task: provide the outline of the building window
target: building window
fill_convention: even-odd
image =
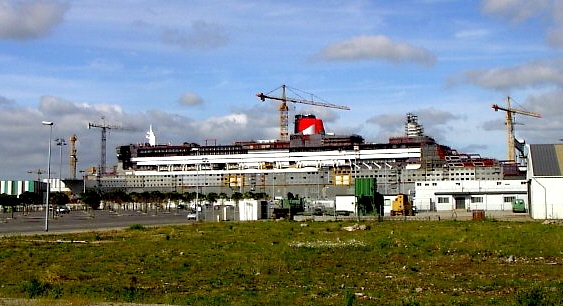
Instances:
[[[507,203],[511,203],[515,200],[515,196],[505,196],[504,198],[504,202]]]
[[[449,203],[449,198],[447,197],[439,197],[437,198],[438,202],[439,203],[440,203],[444,204]]]
[[[471,197],[471,203],[483,203],[483,197]]]

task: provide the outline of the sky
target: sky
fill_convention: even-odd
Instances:
[[[542,114],[542,118],[515,115],[515,136],[529,143],[559,143],[563,137],[563,2],[556,0],[403,0],[399,1],[369,0],[286,1],[216,0],[122,0],[0,0],[0,132],[4,142],[0,147],[0,180],[19,180],[45,178],[48,164],[48,151],[51,144],[51,172],[53,176],[69,177],[69,145],[57,146],[53,139],[77,136],[77,171],[100,165],[102,128],[88,128],[89,124],[107,127],[107,166],[110,170],[116,163],[116,146],[146,142],[145,134],[151,124],[159,144],[193,142],[201,144],[230,144],[238,140],[277,139],[280,133],[279,102],[272,100],[261,101],[255,95],[260,92],[280,97],[280,86],[287,84],[289,97],[348,106],[350,111],[290,103],[290,132],[294,114],[314,114],[323,120],[326,131],[338,134],[359,134],[368,142],[387,142],[389,137],[403,135],[407,112],[417,115],[428,136],[459,151],[504,160],[507,155],[505,112],[492,110],[491,104],[505,105],[509,96],[513,108]],[[53,121],[52,132],[42,121]]]

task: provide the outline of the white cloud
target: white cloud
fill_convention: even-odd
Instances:
[[[462,39],[478,39],[483,38],[489,36],[490,32],[489,30],[485,29],[473,29],[469,30],[463,30],[456,33],[454,34],[455,38]]]
[[[484,69],[466,71],[454,79],[452,83],[460,82],[467,83],[489,89],[504,90],[515,88],[523,88],[539,86],[551,86],[549,85],[563,86],[563,58],[549,61],[536,61],[527,63],[513,67]]]
[[[163,31],[162,36],[162,41],[169,44],[181,47],[181,48],[189,50],[208,49],[215,49],[224,46],[229,40],[228,36],[222,28],[218,25],[201,20],[193,22],[188,32],[175,28],[168,28]]]
[[[9,39],[16,39],[20,40],[36,38],[47,35],[54,27],[61,23],[65,14],[68,9],[68,5],[60,1],[44,0],[13,1],[7,0],[0,0],[0,38]]]
[[[386,36],[378,35],[376,36],[359,36],[343,41],[331,44],[319,53],[319,58],[326,60],[364,60],[377,59],[389,61],[396,63],[413,62],[425,65],[433,65],[436,60],[434,55],[425,48],[417,47],[407,43],[394,41]]]
[[[189,105],[189,106],[202,104],[203,102],[203,100],[198,95],[194,93],[193,93],[190,92],[186,93],[179,98],[178,102],[183,105]]]
[[[529,18],[537,15],[550,6],[551,2],[550,0],[483,0],[481,7],[483,14],[494,15],[516,22],[522,21]]]

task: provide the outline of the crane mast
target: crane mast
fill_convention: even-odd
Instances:
[[[541,118],[541,114],[518,109],[511,107],[510,98],[511,97],[507,97],[506,104],[507,102],[507,107],[503,107],[496,104],[492,105],[492,108],[496,111],[502,110],[506,112],[506,119],[507,141],[507,155],[508,161],[516,162],[515,153],[515,144],[514,127],[513,114],[519,114],[532,117]]]
[[[88,123],[88,129],[95,128],[100,128],[101,130],[101,149],[99,169],[98,178],[106,174],[106,152],[107,134],[107,130],[110,129],[122,129],[121,127],[114,125],[109,125],[105,123],[105,117],[102,116],[102,121],[104,121],[100,124],[94,123]]]
[[[76,142],[78,139],[75,133],[69,139],[70,143],[69,162],[69,172],[71,179],[76,179],[77,161],[77,157]]]
[[[346,106],[338,105],[330,103],[296,98],[288,98],[286,95],[286,85],[281,85],[281,96],[279,97],[261,93],[255,95],[262,101],[268,99],[276,101],[282,101],[279,108],[280,116],[280,136],[281,140],[285,141],[289,141],[289,134],[288,129],[289,121],[288,114],[289,108],[287,102],[304,104],[323,107],[339,109],[344,110],[350,110],[350,108]]]

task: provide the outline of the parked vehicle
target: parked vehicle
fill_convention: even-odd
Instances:
[[[522,199],[514,199],[512,202],[512,211],[515,213],[525,213],[526,211],[526,204],[524,200]]]
[[[66,214],[70,213],[70,208],[68,206],[64,205],[60,205],[56,207],[56,211],[57,213]]]
[[[197,220],[197,214],[194,212],[190,212],[189,214],[188,212],[187,219],[190,220]]]
[[[413,209],[412,203],[408,200],[408,196],[405,194],[399,194],[394,201],[393,199],[392,205],[391,216],[403,215],[404,216],[414,216],[416,211],[417,210]]]

